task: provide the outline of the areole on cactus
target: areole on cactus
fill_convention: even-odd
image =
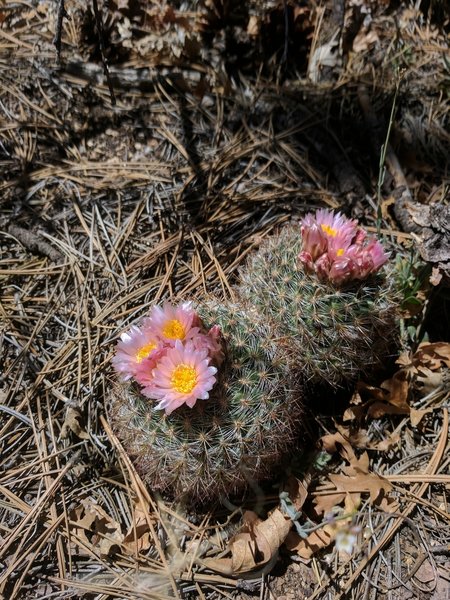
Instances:
[[[269,477],[284,455],[294,447],[301,435],[305,389],[324,383],[338,387],[368,371],[387,357],[395,340],[396,289],[394,280],[379,271],[389,257],[380,244],[353,221],[323,210],[305,217],[301,225],[288,225],[262,243],[242,269],[235,303],[208,297],[196,307],[188,301],[178,305],[154,306],[147,317],[121,335],[113,362],[120,379],[111,397],[111,417],[113,426],[146,482],[153,489],[194,502],[238,493],[249,484]]]

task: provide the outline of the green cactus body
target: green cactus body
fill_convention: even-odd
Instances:
[[[114,393],[111,414],[114,429],[131,455],[144,481],[154,490],[166,491],[172,496],[195,502],[208,500],[222,495],[228,496],[241,491],[247,484],[267,478],[296,440],[302,412],[301,390],[289,370],[284,352],[272,338],[271,329],[259,319],[257,313],[238,304],[209,300],[197,308],[206,328],[216,324],[221,328],[225,349],[225,359],[219,369],[218,379],[207,400],[198,400],[193,409],[183,406],[168,416],[162,411],[152,410],[153,402],[144,397],[133,384],[120,386]]]
[[[394,278],[379,273],[364,281],[355,281],[341,288],[319,281],[315,274],[305,274],[298,258],[301,248],[300,225],[288,225],[263,242],[258,251],[251,256],[240,274],[239,294],[243,301],[249,301],[273,328],[275,339],[285,347],[291,367],[304,380],[314,384],[327,382],[334,387],[340,386],[371,370],[385,359],[392,350],[396,334],[395,317],[398,300]]]

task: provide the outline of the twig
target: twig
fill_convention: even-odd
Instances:
[[[64,0],[59,0],[58,5],[55,36],[54,35],[53,43],[56,49],[58,62],[60,62],[61,56],[62,34],[62,26],[64,17],[67,15],[64,4]]]
[[[98,4],[97,0],[92,0],[95,19],[96,26],[98,34],[101,55],[104,72],[107,82],[110,94],[111,99],[111,103],[113,106],[116,104],[116,100],[110,76],[108,63],[105,52],[105,48],[103,32],[103,28],[101,16],[98,8]]]
[[[42,254],[48,257],[52,261],[57,262],[63,259],[63,255],[59,251],[54,248],[47,242],[41,239],[39,235],[34,232],[13,224],[8,226],[8,233],[14,237],[27,248],[30,252]]]

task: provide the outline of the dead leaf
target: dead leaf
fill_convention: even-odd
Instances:
[[[347,439],[339,432],[335,432],[337,433],[325,435],[320,439],[323,449],[332,454],[338,451],[344,459],[351,463],[352,461],[356,461],[356,456],[352,447],[348,439]]]
[[[311,558],[315,553],[331,544],[334,540],[338,531],[349,526],[352,522],[353,516],[359,508],[360,502],[360,498],[358,494],[346,494],[344,500],[344,504],[338,517],[327,523],[322,527],[310,533],[307,538],[302,538],[294,530],[289,533],[285,543],[288,549],[296,552],[301,557],[305,559]]]
[[[379,37],[376,31],[372,30],[368,30],[364,28],[357,34],[353,42],[352,48],[355,53],[364,52],[368,50],[375,45],[379,41]]]
[[[336,427],[339,433],[349,440],[349,441],[354,448],[369,450],[384,451],[388,450],[397,445],[400,439],[400,435],[397,433],[393,434],[388,432],[387,437],[378,442],[372,441],[369,437],[367,430],[359,427],[354,432],[348,427],[342,425],[336,422]],[[345,416],[347,412],[344,415],[344,421],[346,420]]]
[[[123,540],[122,547],[125,553],[131,555],[136,556],[141,552],[143,552],[149,549],[151,545],[150,530],[148,519],[150,512],[148,506],[143,507],[140,501],[134,506],[133,515],[133,521]],[[153,515],[149,517],[153,520]]]
[[[61,438],[64,439],[68,437],[70,431],[72,431],[78,438],[83,439],[90,439],[89,435],[82,424],[82,416],[78,407],[68,406],[66,413],[64,422],[62,426],[61,433]]]
[[[296,511],[300,511],[304,504],[308,496],[308,486],[310,482],[310,477],[306,478],[304,482],[301,481],[292,475],[285,484],[284,489],[288,492],[290,500],[294,506]]]
[[[244,523],[240,531],[229,541],[229,550],[232,558],[212,559],[204,559],[203,564],[212,570],[231,575],[241,575],[261,568],[277,556],[279,547],[283,544],[294,522],[277,508],[270,514],[266,520],[262,521],[251,511],[244,512]]]
[[[314,508],[316,515],[321,516],[331,514],[335,509],[345,501],[346,497],[346,492],[340,492],[334,487],[327,491],[316,494],[314,498]],[[355,505],[359,505],[361,497],[359,493],[351,493],[352,501]]]
[[[315,554],[332,543],[335,533],[331,525],[325,525],[325,526],[313,532],[305,539],[301,538],[296,531],[291,531],[288,536],[285,543],[288,550],[295,552],[303,559],[310,559]]]
[[[323,447],[329,451],[338,450],[340,454],[350,465],[342,467],[343,474],[328,474],[329,481],[335,486],[334,490],[327,490],[326,495],[317,495],[314,499],[316,512],[325,514],[344,500],[347,494],[354,494],[369,493],[370,498],[373,503],[388,509],[390,505],[386,499],[392,488],[391,483],[378,474],[369,472],[369,457],[366,451],[358,459],[351,445],[350,441],[339,432],[321,437]],[[357,501],[354,495],[352,501]]]
[[[247,517],[247,522],[244,530],[239,533],[231,539],[229,544],[232,555],[232,568],[234,573],[245,573],[260,567],[270,561],[284,541],[292,526],[292,521],[278,509],[275,509],[265,521],[259,521],[254,513],[251,518]]]
[[[410,385],[406,378],[406,374],[404,371],[400,370],[390,379],[383,382],[380,386],[382,390],[386,390],[388,394],[385,399],[392,405],[405,410],[409,411],[408,398]]]
[[[310,57],[307,76],[314,83],[318,83],[321,78],[321,73],[324,67],[331,68],[338,66],[342,61],[339,50],[339,44],[337,40],[337,36],[336,33],[329,42],[316,48]]]
[[[260,33],[261,23],[261,18],[255,15],[251,15],[248,22],[247,27],[247,32],[249,36],[257,37]]]
[[[120,524],[107,514],[103,508],[91,499],[83,499],[80,506],[70,512],[70,523],[72,531],[92,552],[100,555],[103,559],[114,552],[116,547],[122,543],[124,537],[121,531]],[[80,548],[81,553],[88,553],[81,546]]]
[[[421,421],[425,415],[433,411],[432,407],[427,409],[421,410],[411,409],[410,416],[411,425],[414,427],[418,427],[419,426]]]
[[[435,343],[424,343],[420,344],[418,349],[413,357],[413,361],[428,367],[432,370],[436,370],[440,368],[444,365],[450,368],[450,343],[440,342]]]
[[[329,474],[328,477],[332,483],[336,486],[336,490],[345,493],[352,493],[356,492],[361,493],[369,493],[371,501],[375,504],[381,495],[388,493],[392,489],[392,485],[385,479],[374,473],[360,473],[353,476],[342,474]]]

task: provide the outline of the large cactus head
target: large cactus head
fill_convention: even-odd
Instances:
[[[283,348],[274,341],[270,328],[260,320],[257,312],[242,305],[210,299],[200,306],[194,324],[198,329],[197,334],[204,335],[212,328],[221,347],[209,364],[218,371],[210,374],[216,379],[203,398],[198,398],[191,408],[186,402],[172,410],[163,410],[160,391],[154,392],[139,375],[124,382],[114,391],[111,400],[111,417],[115,431],[132,457],[142,477],[151,489],[166,491],[172,496],[196,502],[237,493],[249,484],[268,478],[297,438],[302,410],[301,388],[293,378],[283,354]],[[157,357],[150,366],[154,376],[161,367],[170,381],[169,363]],[[120,354],[115,364],[120,373]],[[220,343],[217,338],[220,329]],[[145,328],[145,322],[139,329]]]
[[[384,361],[392,350],[395,337],[395,317],[398,300],[394,279],[379,270],[388,258],[379,243],[369,237],[352,221],[323,212],[321,220],[308,216],[301,228],[298,224],[288,225],[262,243],[258,251],[251,256],[240,274],[239,295],[245,301],[250,301],[272,327],[276,338],[289,354],[291,367],[300,377],[314,384],[325,381],[335,387],[340,386],[369,371]],[[342,229],[336,233],[338,225]]]

